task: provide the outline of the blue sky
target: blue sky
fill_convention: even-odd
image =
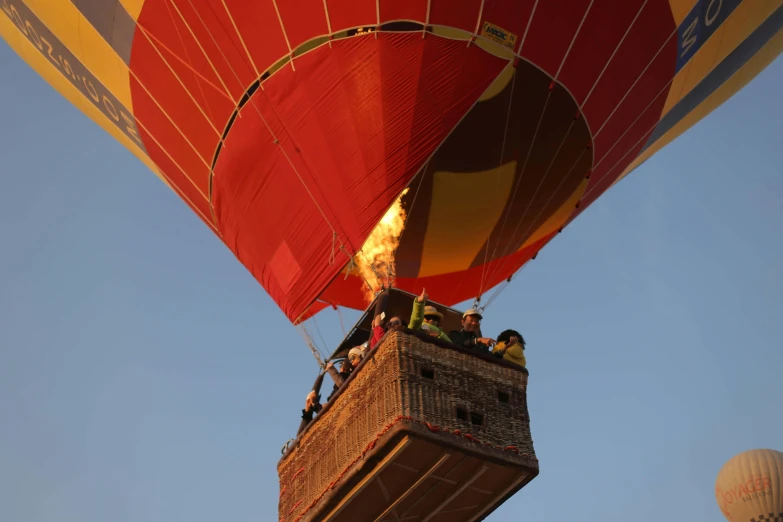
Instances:
[[[276,465],[282,444],[296,432],[303,401],[318,369],[299,335],[257,283],[189,209],[134,157],[51,89],[5,45],[0,45],[0,167],[3,183],[0,234],[0,520],[11,522],[194,522],[275,520],[278,492]],[[783,100],[783,59],[778,59],[744,90],[606,194],[540,254],[490,308],[482,329],[491,334],[512,326],[525,334],[531,375],[529,397],[534,440],[542,474],[495,513],[490,521],[712,521],[722,519],[713,496],[714,479],[723,462],[740,451],[760,447],[782,448],[783,420],[780,415],[783,323]],[[317,322],[327,343],[342,337],[336,314],[326,312]]]

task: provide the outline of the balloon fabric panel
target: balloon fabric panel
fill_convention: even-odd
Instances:
[[[402,33],[337,41],[301,56],[296,69],[284,68],[250,98],[230,132],[216,164],[213,188],[218,226],[237,255],[294,321],[347,262],[344,252],[334,252],[341,244],[354,253],[393,200],[505,64],[500,60],[488,60],[479,49],[459,42]],[[291,279],[266,266],[284,242],[299,268],[298,282],[281,285],[279,281]]]

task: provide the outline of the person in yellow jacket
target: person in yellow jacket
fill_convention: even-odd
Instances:
[[[525,346],[525,341],[522,335],[518,332],[514,330],[505,330],[498,335],[497,342],[493,349],[493,354],[498,357],[501,357],[505,360],[526,368],[526,360],[524,352]]]
[[[450,338],[440,327],[440,322],[443,318],[443,314],[437,310],[434,306],[425,306],[428,296],[423,288],[421,295],[416,298],[413,303],[413,308],[408,328],[412,330],[421,330],[430,335],[447,342],[451,342]]]

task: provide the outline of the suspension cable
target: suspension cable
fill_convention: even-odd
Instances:
[[[327,350],[328,352],[328,345],[323,336],[317,323],[317,319],[314,315],[313,319],[313,323],[315,327],[317,333],[326,351]],[[324,358],[328,358],[328,355],[324,354]]]
[[[305,342],[310,349],[320,369],[326,367],[319,351],[316,347],[311,337],[303,322],[298,325],[296,325],[298,330],[302,336]]]
[[[498,169],[502,168],[508,134],[508,130],[513,103],[513,101],[517,69],[515,65],[512,65],[513,70],[511,82],[511,87],[503,137],[498,166]],[[489,260],[489,248],[491,241],[491,233],[485,244],[485,258],[482,267],[482,272],[478,295],[474,303],[475,308],[478,304],[483,294],[486,274],[487,276],[487,264]],[[493,259],[502,236],[502,227],[501,234],[499,234],[495,243],[495,249],[493,249]],[[495,176],[495,183],[493,192],[495,192],[499,183],[500,175],[499,169]],[[506,220],[510,210],[506,214]],[[505,227],[505,219],[503,225]]]
[[[342,315],[340,309],[340,308],[335,306],[335,310],[337,311],[340,323],[341,328],[343,333],[343,337],[344,339],[347,335]]]
[[[550,88],[543,106],[529,147],[528,148],[522,167],[517,179],[514,190],[509,201],[512,202],[515,200],[516,196],[527,169],[528,162],[535,144],[551,98],[554,85],[550,83]],[[504,218],[492,257],[494,259],[506,226],[509,218],[510,212],[506,212]],[[504,258],[509,248],[514,235],[517,230],[515,226],[515,231],[509,236],[509,240],[503,249],[502,253],[498,258]],[[489,276],[489,280],[497,271],[493,270]]]

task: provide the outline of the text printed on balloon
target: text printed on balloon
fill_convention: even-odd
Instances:
[[[59,72],[66,78],[112,122],[146,153],[143,143],[139,135],[136,122],[130,112],[123,105],[66,47],[23,2],[16,0],[0,0],[0,7],[20,31]]]
[[[694,6],[678,28],[678,42],[680,51],[677,58],[676,73],[686,64],[738,6],[742,0],[699,0]]]
[[[740,501],[746,502],[766,496],[772,496],[772,487],[770,478],[765,475],[760,476],[755,476],[743,483],[738,484],[734,486],[728,491],[724,491],[716,487],[717,496],[722,499],[721,508],[724,513],[728,514],[730,505]]]

